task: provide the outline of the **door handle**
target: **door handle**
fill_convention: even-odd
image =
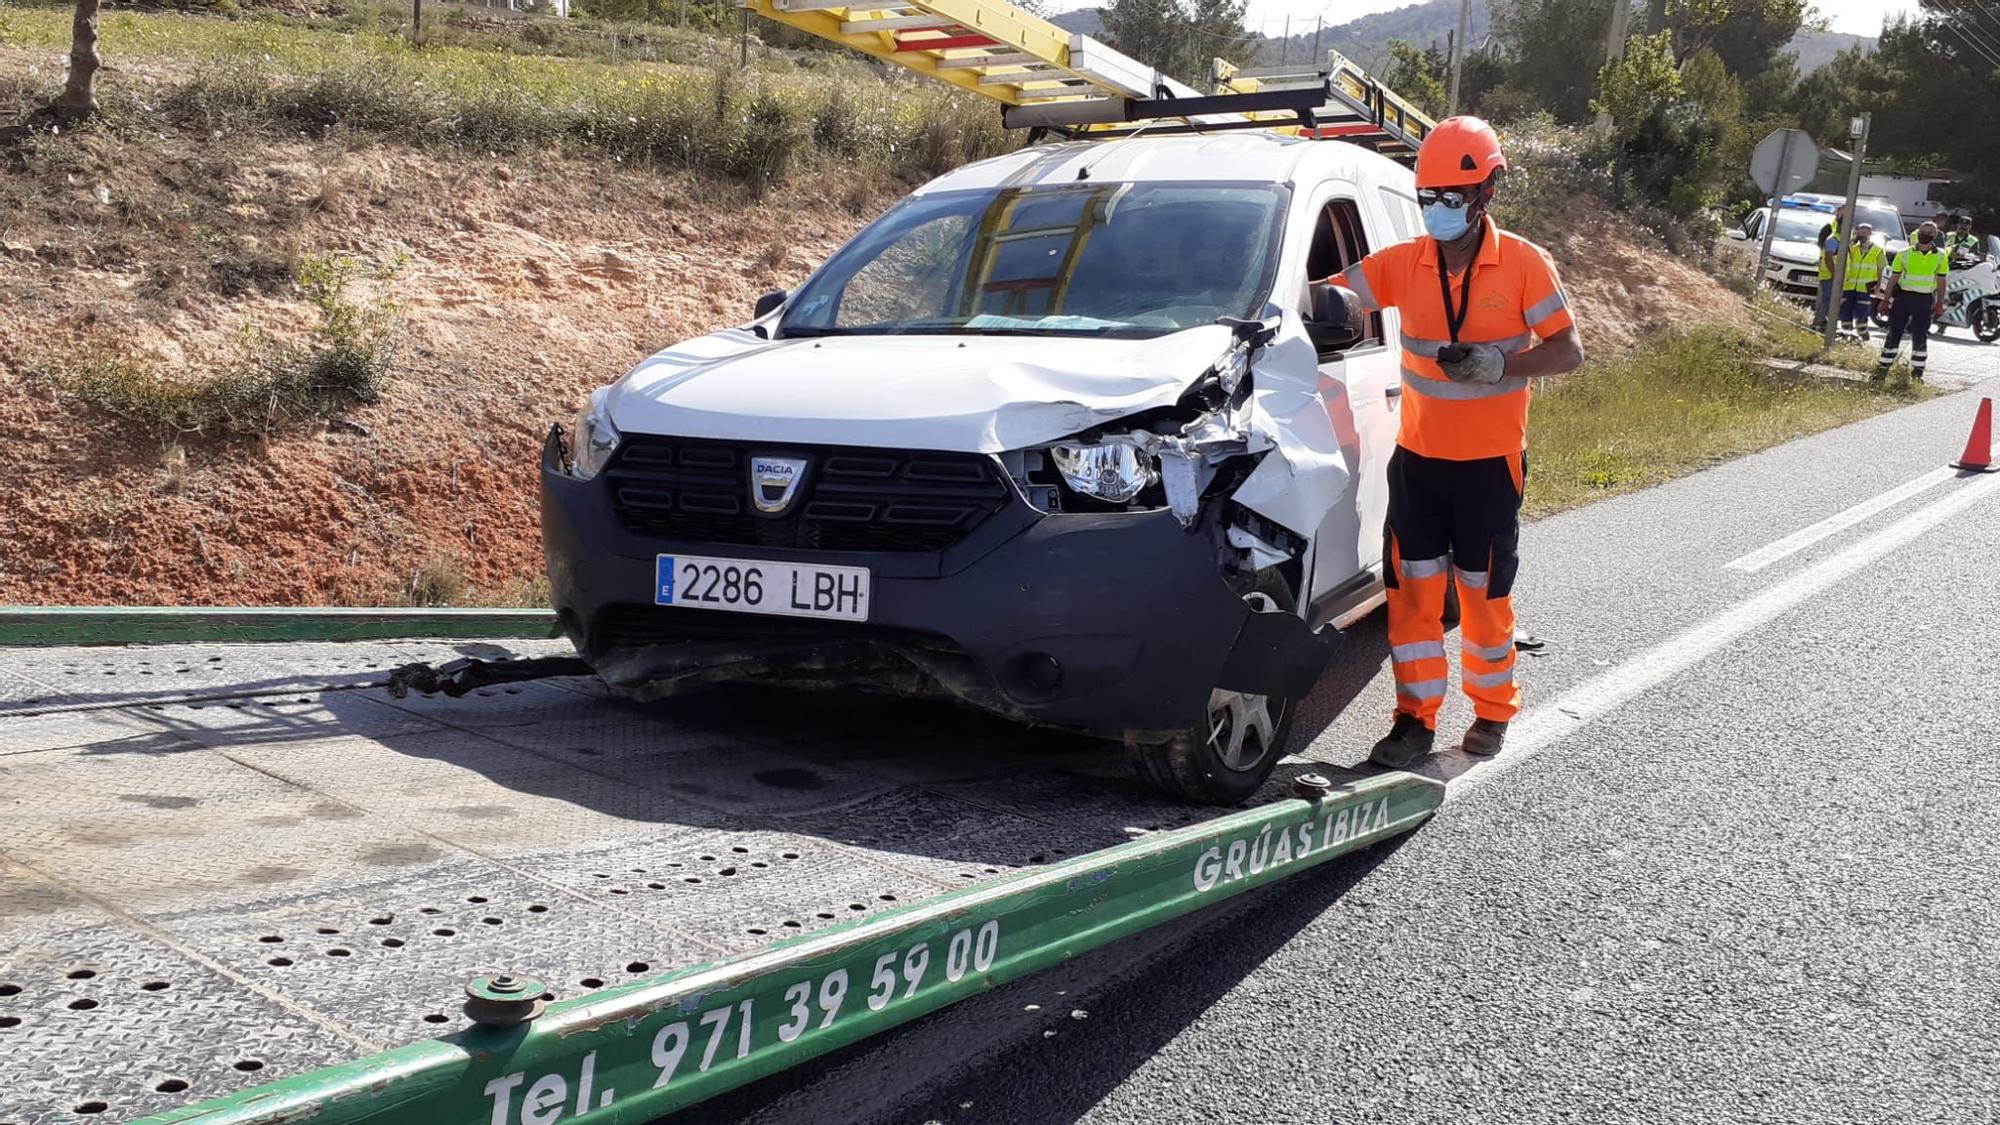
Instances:
[[[1386,399],[1393,403],[1399,400],[1404,393],[1404,389],[1399,383],[1385,388],[1384,393]]]

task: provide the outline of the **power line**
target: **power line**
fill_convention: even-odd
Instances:
[[[2000,69],[2000,53],[1996,53],[1968,35],[1965,31],[1949,23],[1943,23],[1939,25],[1949,30],[1971,49],[1978,56],[1997,69]]]

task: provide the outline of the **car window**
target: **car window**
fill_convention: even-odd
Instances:
[[[899,205],[841,249],[798,293],[780,327],[781,334],[902,333],[1160,335],[1234,316],[1256,316],[1268,303],[1287,191],[1277,185],[1210,183],[1089,184],[995,189],[917,195]]]
[[[1309,280],[1321,280],[1342,272],[1368,254],[1370,247],[1357,202],[1349,197],[1329,200],[1316,217],[1313,239],[1308,249],[1307,268]],[[1383,331],[1381,313],[1370,313],[1364,337],[1354,345],[1363,346],[1381,341]]]

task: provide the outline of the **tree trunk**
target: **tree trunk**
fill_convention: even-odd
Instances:
[[[97,32],[99,0],[76,0],[73,21],[72,44],[68,74],[64,88],[55,105],[55,109],[60,116],[73,119],[86,117],[94,113],[97,107],[94,85],[96,72],[100,69],[101,61],[97,51]]]
[[[1649,8],[1646,30],[1648,36],[1656,35],[1665,29],[1667,0],[1651,0]]]

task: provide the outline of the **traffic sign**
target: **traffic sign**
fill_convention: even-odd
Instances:
[[[1781,196],[1806,185],[1817,173],[1819,161],[1819,148],[1810,134],[1798,129],[1779,129],[1772,132],[1758,144],[1753,154],[1750,169],[1751,178],[1766,195]]]

